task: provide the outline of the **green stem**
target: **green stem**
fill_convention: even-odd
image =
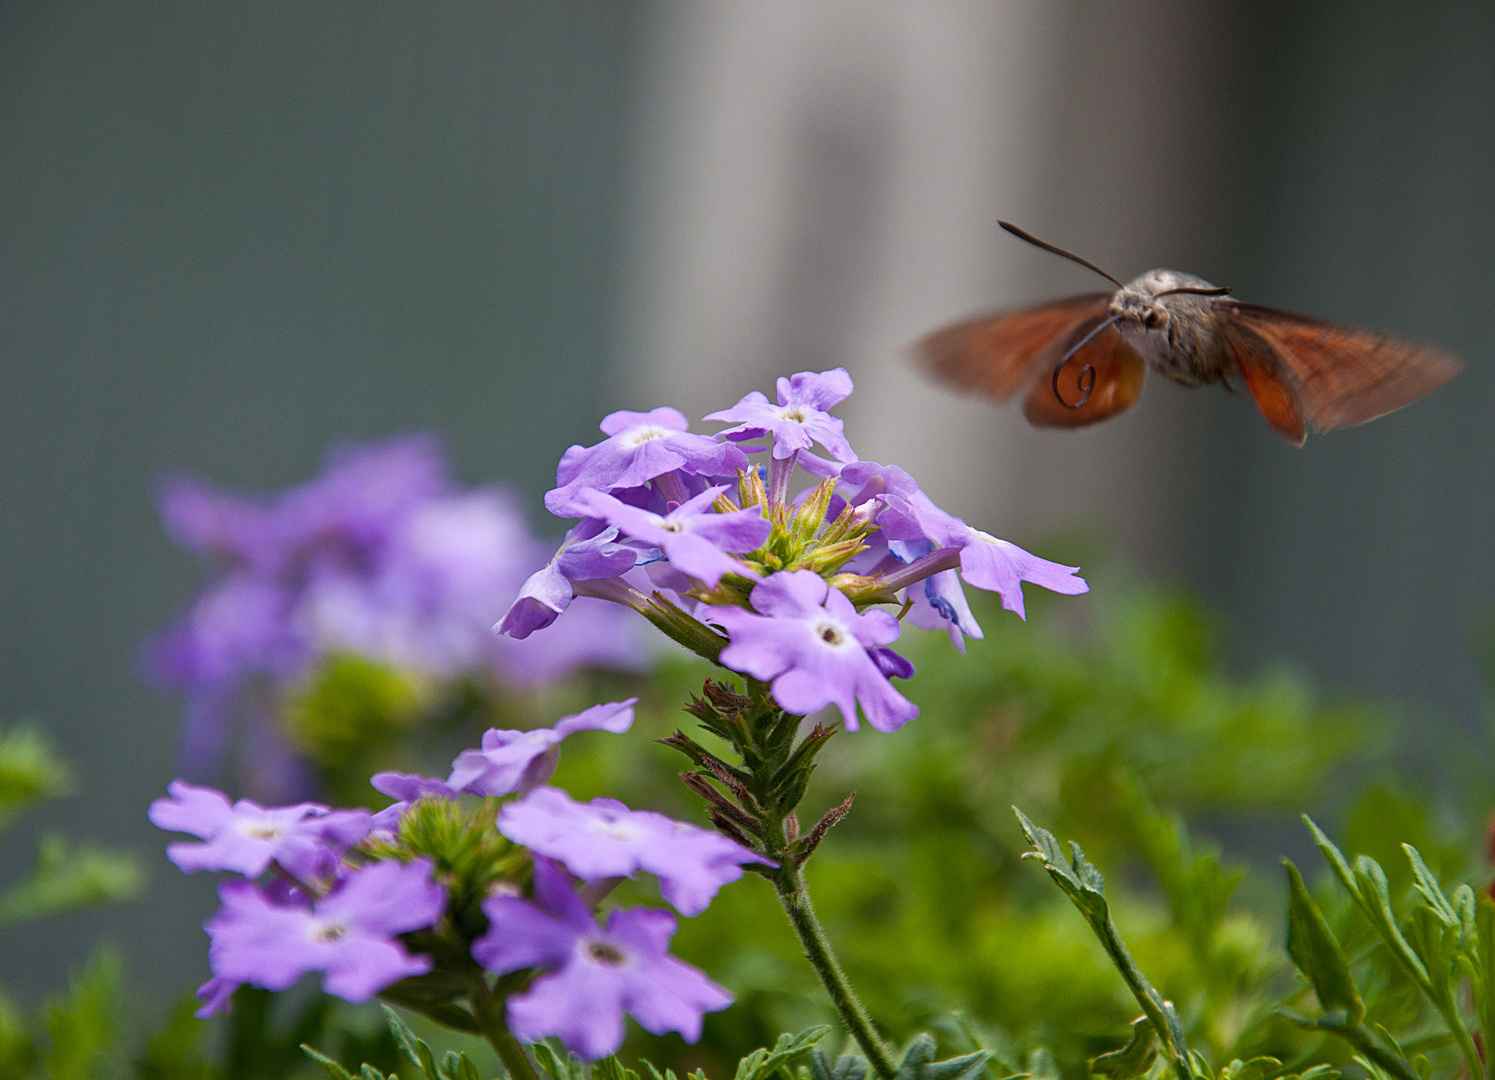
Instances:
[[[801,870],[783,850],[782,822],[773,822],[779,834],[774,845],[780,866],[771,876],[781,903],[805,949],[806,955],[847,1029],[880,1078],[890,1080],[896,1075],[897,1067],[873,1026],[870,1018],[855,993],[835,956],[824,930],[814,913]]]
[[[485,984],[474,991],[470,1000],[482,1034],[493,1048],[507,1071],[511,1080],[542,1080],[524,1047],[509,1030],[504,1021],[504,1010],[503,1001],[490,992]]]

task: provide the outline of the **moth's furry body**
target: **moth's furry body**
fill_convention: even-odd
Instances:
[[[1460,360],[1440,350],[1386,334],[1343,327],[1319,319],[1237,301],[1199,276],[1163,269],[1152,270],[1125,284],[1087,261],[1001,221],[1008,232],[1103,275],[1119,288],[962,322],[933,332],[916,345],[923,362],[941,379],[1000,401],[1024,394],[1024,414],[1035,426],[1072,428],[1096,423],[1129,408],[1140,397],[1147,368],[1183,385],[1242,384],[1269,423],[1287,439],[1301,446],[1310,427],[1320,431],[1360,424],[1400,408],[1447,381],[1462,369]]]
[[[1187,293],[1158,294],[1181,288],[1214,289],[1210,283],[1195,275],[1157,268],[1132,280],[1115,293],[1109,304],[1108,313],[1117,318],[1116,328],[1152,371],[1190,387],[1226,381],[1228,362],[1220,341],[1219,297]]]

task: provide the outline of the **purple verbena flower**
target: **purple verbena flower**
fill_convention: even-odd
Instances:
[[[473,957],[497,975],[532,968],[544,971],[524,993],[508,998],[507,1023],[515,1035],[529,1043],[554,1035],[571,1051],[590,1061],[615,1053],[622,1044],[625,1012],[651,1033],[678,1032],[692,1044],[699,1038],[703,1013],[727,1007],[732,996],[698,971],[666,953],[677,922],[668,912],[650,909],[614,910],[601,928],[560,870],[542,856],[535,859],[534,902],[512,897],[490,897],[482,905],[491,927],[472,947]]]
[[[548,548],[530,535],[515,497],[499,489],[460,491],[450,482],[439,446],[430,436],[407,436],[382,443],[333,447],[321,474],[307,483],[262,500],[223,492],[181,476],[163,485],[160,510],[171,537],[217,564],[215,575],[179,622],[148,645],[144,664],[152,681],[187,694],[185,760],[191,773],[211,774],[231,741],[230,726],[254,727],[248,684],[265,686],[269,705],[332,654],[351,653],[437,681],[487,674],[524,686],[594,664],[634,668],[645,662],[649,651],[622,612],[604,604],[586,604],[565,629],[532,646],[493,635],[490,628],[549,557]],[[564,569],[579,580],[586,571],[568,563]],[[620,563],[637,555],[613,551]]]
[[[571,603],[575,596],[573,582],[614,578],[633,568],[640,556],[636,549],[617,542],[618,529],[594,518],[587,518],[569,530],[560,547],[544,567],[533,574],[524,582],[517,597],[493,630],[516,639],[524,639],[536,630],[549,626]]]
[[[743,863],[774,865],[771,861],[714,832],[681,823],[657,813],[631,810],[617,800],[598,798],[587,804],[577,803],[559,789],[543,787],[502,808],[498,821],[499,831],[514,842],[560,863],[586,883],[631,876],[638,869],[657,876],[663,897],[686,917],[704,911],[721,886],[741,878]]]
[[[330,894],[309,904],[289,905],[275,903],[250,882],[229,882],[219,887],[222,908],[205,925],[211,940],[209,958],[216,981],[251,984],[272,990],[284,990],[307,972],[324,971],[323,990],[353,1003],[363,1002],[400,979],[429,972],[433,964],[428,956],[410,954],[395,935],[432,925],[445,909],[445,889],[431,881],[431,864],[427,859],[409,862],[383,861],[350,873]]]
[[[661,476],[680,472],[707,479],[727,478],[749,464],[742,450],[708,436],[689,433],[687,419],[674,408],[657,408],[647,413],[620,411],[608,415],[599,427],[609,438],[590,447],[573,446],[562,457],[557,474],[557,487],[545,495],[545,507],[559,517],[580,517],[587,513],[577,496],[587,489],[609,492],[640,487]]]
[[[1080,569],[1044,560],[1015,545],[973,527],[936,506],[903,469],[864,461],[845,466],[840,475],[841,481],[856,490],[849,500],[853,505],[878,504],[876,522],[887,541],[928,542],[932,557],[943,551],[957,552],[961,578],[969,585],[998,593],[1005,608],[1023,617],[1025,612],[1021,585],[1025,580],[1062,594],[1075,595],[1088,591],[1088,584],[1076,575]]]
[[[314,802],[269,809],[247,799],[231,804],[221,792],[175,780],[168,787],[170,798],[154,800],[148,811],[149,821],[165,830],[190,833],[204,839],[203,843],[175,842],[167,846],[167,857],[183,871],[228,870],[253,878],[259,876],[275,861],[293,876],[309,880],[325,875],[341,852],[364,838],[373,826],[367,811],[332,811]]]
[[[781,707],[793,714],[807,715],[834,703],[839,708],[849,731],[858,730],[858,707],[876,730],[893,731],[918,714],[918,709],[891,686],[878,660],[868,651],[898,639],[899,623],[890,613],[876,609],[859,614],[849,600],[812,571],[778,572],[754,587],[750,595],[753,611],[728,606],[712,609],[711,616],[727,630],[730,642],[720,655],[722,665],[772,683],[772,694]]]
[[[581,730],[602,730],[620,734],[632,726],[635,697],[625,701],[598,705],[557,721],[554,727],[525,731],[490,729],[483,735],[480,749],[467,750],[458,755],[446,784],[451,790],[486,796],[498,796],[527,791],[543,783],[553,771],[559,754],[559,743],[568,735]]]
[[[600,491],[580,492],[578,502],[591,514],[623,530],[631,538],[660,548],[674,569],[714,587],[728,573],[756,576],[756,572],[727,553],[754,551],[767,540],[773,525],[763,517],[759,506],[718,514],[712,503],[726,488],[717,485],[704,491],[662,515],[630,505]]]
[[[826,411],[853,392],[853,382],[843,367],[820,373],[803,372],[777,380],[777,405],[770,404],[765,395],[757,391],[750,392],[732,408],[707,415],[704,420],[734,424],[718,436],[739,442],[771,433],[774,439],[772,457],[786,459],[798,451],[807,451],[817,441],[839,462],[856,461],[856,455],[843,435],[843,422]]]

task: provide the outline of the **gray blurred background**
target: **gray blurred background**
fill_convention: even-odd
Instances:
[[[307,478],[329,439],[430,428],[446,436],[462,480],[511,479],[537,508],[561,449],[594,436],[602,412],[671,402],[696,417],[785,372],[845,364],[860,388],[843,413],[862,456],[905,464],[948,509],[1020,542],[1075,523],[1095,529],[1146,575],[1198,589],[1230,618],[1236,664],[1286,658],[1340,691],[1391,694],[1418,724],[1478,728],[1484,707],[1465,628],[1495,598],[1495,447],[1490,418],[1495,327],[1495,8],[1488,3],[965,2],[917,0],[388,4],[0,2],[0,720],[39,716],[77,767],[82,794],[39,814],[0,845],[0,881],[20,872],[39,826],[136,847],[154,871],[147,901],[0,936],[0,981],[32,994],[58,986],[101,931],[124,943],[133,974],[157,1001],[207,972],[200,923],[211,908],[210,884],[175,874],[143,812],[172,776],[178,704],[141,687],[134,670],[139,641],[169,620],[201,579],[198,566],[161,536],[150,500],[153,477],[177,465],[230,485],[267,489]],[[1151,382],[1139,408],[1078,435],[1032,432],[1018,416],[926,386],[903,360],[906,343],[939,323],[977,311],[1096,287],[1083,271],[1005,237],[997,218],[1009,218],[1128,277],[1157,264],[1195,271],[1248,299],[1425,337],[1465,355],[1471,370],[1421,403],[1369,426],[1285,447],[1243,400]]]

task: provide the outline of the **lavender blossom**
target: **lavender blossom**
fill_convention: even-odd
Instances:
[[[689,1043],[699,1039],[703,1013],[727,1007],[732,996],[697,970],[668,955],[667,948],[676,927],[675,919],[665,911],[642,909],[612,911],[605,929],[600,927],[559,869],[542,857],[535,858],[534,903],[514,897],[492,897],[482,905],[491,927],[472,947],[473,957],[497,975],[533,968],[545,971],[524,992],[508,999],[506,1021],[516,1036],[530,1043],[554,1035],[570,1050],[591,1061],[615,1053],[622,1044],[625,1012],[651,1033],[679,1032]]]
[[[629,505],[601,491],[583,491],[576,500],[592,514],[623,530],[630,538],[659,547],[674,569],[714,587],[724,574],[757,575],[755,571],[727,552],[751,552],[766,542],[772,528],[757,506],[718,514],[712,504],[726,487],[711,487],[662,515]]]
[[[446,784],[451,790],[486,796],[498,796],[527,791],[545,782],[553,771],[559,755],[559,743],[572,733],[584,730],[602,730],[614,733],[626,732],[632,724],[634,697],[625,701],[598,705],[557,721],[553,728],[524,731],[490,729],[483,735],[481,749],[463,751],[455,760]]]
[[[774,865],[771,861],[714,832],[683,824],[658,813],[631,810],[617,800],[601,798],[580,805],[559,789],[543,787],[502,808],[498,821],[499,831],[514,842],[563,865],[586,883],[630,876],[639,869],[657,876],[662,894],[682,915],[693,916],[703,912],[722,885],[740,879],[744,862]]]
[[[843,435],[843,422],[826,411],[853,392],[853,382],[843,367],[820,373],[802,372],[788,378],[777,379],[777,405],[770,404],[764,394],[755,390],[746,395],[732,408],[707,415],[704,420],[734,424],[718,435],[738,442],[770,434],[774,437],[772,456],[776,459],[787,458],[799,451],[807,451],[817,441],[839,462],[856,461],[856,455]]]
[[[246,983],[272,990],[285,990],[306,972],[324,971],[323,990],[353,1003],[364,1002],[398,980],[432,970],[430,957],[410,954],[394,935],[432,925],[445,909],[445,890],[430,880],[431,862],[418,859],[408,864],[393,861],[376,863],[349,874],[332,893],[307,905],[278,904],[249,882],[229,882],[218,889],[223,907],[205,925],[211,940],[209,957],[215,980],[207,985],[210,1009],[222,999],[226,984]]]
[[[587,512],[577,496],[588,489],[610,492],[639,487],[657,478],[680,471],[707,479],[727,478],[749,464],[743,451],[710,437],[689,433],[687,419],[674,408],[657,408],[647,413],[620,411],[606,416],[600,426],[607,439],[590,447],[572,446],[562,457],[557,474],[557,487],[545,495],[545,507],[560,517],[581,517]]]
[[[850,731],[858,730],[858,707],[876,730],[892,732],[917,715],[918,709],[893,688],[870,650],[889,644],[900,636],[898,622],[890,613],[876,609],[860,614],[846,597],[810,570],[774,574],[751,590],[752,611],[734,607],[713,608],[711,616],[727,630],[731,643],[720,653],[722,665],[772,683],[772,693],[781,708],[804,716],[835,703]]]
[[[331,811],[325,806],[309,803],[269,809],[247,799],[231,804],[221,792],[175,780],[167,787],[171,798],[155,800],[147,812],[151,823],[165,830],[190,833],[204,839],[204,843],[176,842],[167,846],[167,857],[183,871],[228,870],[253,878],[261,875],[274,861],[295,877],[309,880],[326,875],[337,855],[365,837],[372,826],[372,818],[366,811]]]
[[[409,436],[378,444],[333,448],[321,476],[269,499],[255,499],[222,492],[189,478],[175,477],[163,486],[160,511],[172,538],[219,565],[216,574],[179,622],[148,645],[144,663],[151,681],[188,695],[184,744],[190,771],[211,773],[230,741],[230,725],[258,723],[248,718],[250,683],[268,687],[271,703],[333,653],[352,653],[438,681],[488,674],[525,686],[593,664],[637,668],[649,654],[625,613],[605,604],[585,604],[565,629],[534,645],[492,635],[491,627],[548,557],[548,549],[530,535],[513,496],[499,489],[459,491],[448,481],[439,445],[428,436]]]
[[[549,626],[571,603],[575,595],[573,582],[605,579],[619,576],[637,564],[638,551],[617,541],[619,531],[592,517],[580,522],[568,532],[560,547],[545,566],[525,580],[518,595],[494,630],[516,639],[524,639],[536,630]]]

